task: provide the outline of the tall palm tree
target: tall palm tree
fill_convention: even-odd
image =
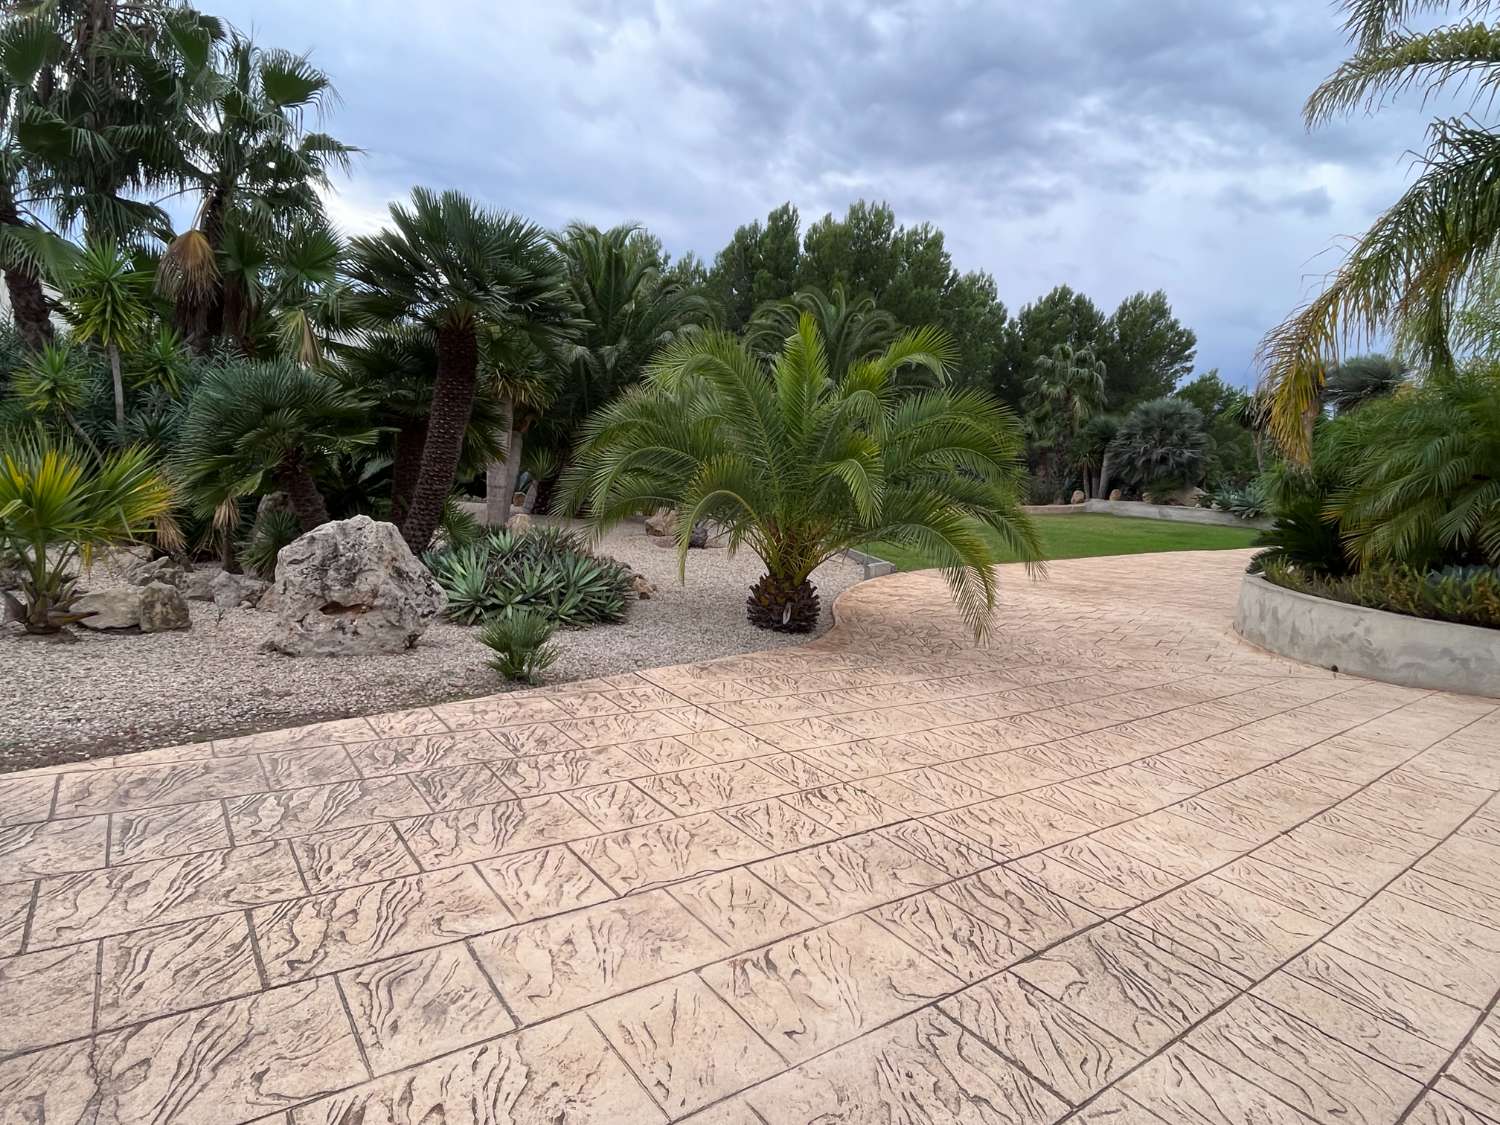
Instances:
[[[878,308],[872,296],[861,296],[851,301],[840,283],[829,294],[815,287],[800,290],[785,300],[767,302],[757,309],[746,328],[746,334],[752,346],[762,354],[773,355],[779,352],[788,337],[796,332],[803,314],[812,316],[825,343],[830,370],[843,371],[853,364],[882,352],[898,334],[899,326],[894,316]]]
[[[551,343],[572,332],[574,308],[567,289],[562,262],[542,229],[513,215],[487,211],[457,192],[436,193],[417,187],[410,205],[392,204],[390,226],[377,235],[354,238],[349,273],[355,289],[348,304],[354,321],[370,325],[418,325],[431,332],[436,350],[436,363],[420,468],[401,531],[414,552],[427,548],[454,482],[479,383],[481,330],[510,328]]]
[[[112,376],[115,424],[118,429],[125,425],[125,402],[121,349],[134,341],[144,327],[148,317],[149,275],[135,269],[130,259],[121,253],[113,242],[106,239],[87,243],[65,279],[66,312],[74,326],[77,338],[82,341],[96,341],[105,348]]]
[[[1088,347],[1075,348],[1068,343],[1059,343],[1049,355],[1038,357],[1027,381],[1023,407],[1034,437],[1054,472],[1062,470],[1082,426],[1103,407],[1105,398],[1105,366]]]
[[[1451,333],[1458,313],[1500,261],[1500,135],[1472,115],[1489,109],[1500,78],[1500,34],[1479,18],[1498,7],[1494,0],[1342,0],[1346,30],[1355,52],[1310,97],[1303,112],[1310,128],[1360,110],[1377,111],[1401,94],[1419,89],[1424,98],[1468,86],[1471,113],[1433,120],[1417,181],[1356,241],[1321,293],[1266,336],[1258,353],[1270,394],[1269,427],[1280,445],[1300,460],[1310,455],[1312,424],[1319,412],[1321,388],[1344,348],[1366,346],[1383,333],[1393,333],[1415,356],[1433,369],[1450,369],[1454,362]],[[1431,29],[1413,29],[1408,21],[1424,13],[1456,10],[1464,19]]]
[[[1023,475],[1020,426],[1005,408],[983,391],[927,390],[902,394],[897,373],[915,366],[942,380],[953,351],[945,336],[930,328],[904,333],[879,355],[833,372],[813,317],[805,314],[775,360],[767,363],[739,338],[715,330],[690,336],[665,347],[649,366],[644,383],[628,390],[588,420],[563,487],[571,509],[585,508],[597,533],[633,515],[666,506],[678,510],[679,564],[685,568],[691,528],[708,519],[727,527],[731,547],[749,546],[763,560],[767,573],[751,588],[746,615],[758,627],[801,632],[815,627],[820,607],[810,576],[817,566],[842,550],[880,539],[911,545],[942,568],[963,619],[980,636],[986,632],[997,592],[988,531],[1027,559],[1039,558],[1036,532],[1018,505]]]
[[[326,133],[305,128],[307,114],[318,114],[336,97],[330,79],[301,54],[261,47],[235,33],[217,45],[189,96],[181,137],[187,154],[184,175],[199,199],[192,228],[171,239],[157,276],[160,287],[176,302],[178,326],[195,351],[203,352],[225,328],[226,302],[235,295],[226,289],[220,255],[233,231],[242,230],[257,237],[287,233],[296,223],[322,221],[323,209],[319,191],[329,185],[332,171],[346,169],[357,150]]]

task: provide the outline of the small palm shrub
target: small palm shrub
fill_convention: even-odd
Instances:
[[[264,512],[256,518],[253,528],[239,552],[239,560],[243,567],[262,579],[270,580],[274,577],[279,551],[303,535],[300,521],[295,513],[288,508],[276,508]]]
[[[558,659],[560,652],[556,645],[549,643],[556,625],[546,613],[531,608],[513,608],[489,618],[484,622],[480,635],[481,642],[495,653],[488,664],[507,681],[535,684],[539,682],[541,674]]]
[[[137,448],[110,453],[95,463],[67,447],[29,439],[13,446],[0,455],[0,551],[13,556],[22,574],[19,598],[0,590],[7,618],[19,621],[29,633],[54,633],[79,618],[68,612],[77,595],[73,564],[88,564],[95,549],[138,540],[154,528],[159,539],[170,538],[172,490],[145,450]]]
[[[591,555],[578,537],[559,528],[539,527],[521,533],[500,529],[467,545],[428,553],[424,561],[448,596],[447,616],[461,624],[475,624],[486,618],[518,609],[536,610],[558,625],[584,626],[624,619],[633,573],[621,563]]]
[[[1208,456],[1208,441],[1201,411],[1180,398],[1162,398],[1140,404],[1123,420],[1109,448],[1111,463],[1125,483],[1136,490],[1157,495],[1174,492],[1197,483],[1202,479]]]

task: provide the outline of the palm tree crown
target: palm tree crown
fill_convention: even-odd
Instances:
[[[963,618],[979,634],[986,632],[997,586],[983,530],[990,529],[1025,558],[1038,558],[1036,533],[1018,506],[1022,475],[1020,426],[1006,409],[984,392],[939,389],[900,394],[897,373],[914,366],[942,379],[951,350],[944,335],[929,328],[905,333],[877,356],[831,372],[823,341],[810,315],[804,315],[774,361],[764,363],[742,339],[713,330],[670,344],[651,363],[646,379],[586,422],[576,460],[564,483],[570,505],[585,507],[600,532],[630,515],[666,506],[679,510],[679,562],[684,565],[693,524],[711,519],[726,528],[731,546],[749,545],[766,564],[767,574],[752,590],[748,616],[762,626],[806,630],[817,620],[817,603],[808,578],[817,566],[841,551],[879,538],[912,545],[942,567]]]
[[[1446,370],[1454,365],[1452,330],[1460,312],[1495,269],[1500,248],[1500,136],[1468,114],[1433,121],[1417,181],[1354,244],[1323,292],[1266,337],[1259,353],[1270,392],[1269,427],[1284,449],[1305,459],[1325,380],[1343,348],[1366,346],[1388,331],[1430,367]],[[1494,0],[1341,0],[1355,53],[1310,96],[1304,113],[1310,128],[1360,109],[1377,110],[1402,93],[1419,89],[1424,97],[1467,86],[1474,108],[1488,106],[1500,80],[1500,32],[1480,18],[1497,6]],[[1429,30],[1411,30],[1407,21],[1423,13],[1457,9],[1465,16],[1462,22]]]

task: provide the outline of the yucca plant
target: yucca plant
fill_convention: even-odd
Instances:
[[[744,341],[723,332],[704,332],[661,350],[643,382],[589,419],[564,486],[570,510],[586,510],[596,535],[628,517],[666,507],[677,510],[679,567],[685,569],[692,528],[705,520],[725,527],[731,548],[749,547],[763,560],[767,573],[751,588],[746,615],[758,627],[803,633],[816,626],[820,603],[809,577],[819,565],[845,549],[881,539],[915,548],[943,570],[961,616],[978,637],[986,634],[997,595],[988,530],[1027,561],[1041,557],[1036,532],[1019,505],[1024,477],[1021,429],[1011,412],[983,391],[941,389],[902,393],[896,380],[913,369],[941,382],[953,353],[946,336],[930,328],[904,333],[878,355],[832,372],[814,319],[805,314],[775,360],[766,364]]]
[[[488,664],[507,681],[535,684],[539,682],[542,673],[560,657],[560,650],[549,642],[555,626],[543,612],[519,607],[493,616],[485,622],[480,635],[481,642],[495,653]]]
[[[147,300],[151,283],[150,274],[135,269],[132,260],[109,239],[87,242],[64,280],[68,316],[80,341],[96,341],[106,350],[112,378],[115,426],[122,429],[125,419],[125,404],[121,349],[135,340],[144,327],[148,313]]]
[[[29,439],[0,454],[0,545],[17,557],[23,574],[21,598],[0,590],[8,618],[20,621],[28,633],[54,633],[79,617],[68,612],[75,595],[74,563],[88,564],[96,549],[135,540],[170,523],[172,489],[144,449],[133,448],[111,453],[96,462],[87,461],[68,446]]]
[[[98,448],[78,421],[77,413],[89,400],[91,390],[88,370],[66,343],[53,343],[29,353],[11,378],[11,390],[28,411],[42,418],[65,424],[92,455],[99,456]]]

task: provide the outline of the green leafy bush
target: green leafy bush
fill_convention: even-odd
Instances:
[[[288,508],[277,508],[265,512],[256,519],[251,532],[239,552],[240,564],[258,576],[267,580],[273,579],[279,550],[299,538],[303,533],[297,515]]]
[[[560,654],[557,647],[549,642],[556,625],[543,611],[518,607],[490,617],[483,624],[480,640],[495,653],[488,664],[509,682],[539,683],[541,674],[556,661]]]
[[[1338,601],[1411,616],[1491,628],[1500,628],[1500,567],[1448,567],[1431,573],[1403,566],[1374,566],[1349,575],[1329,576],[1271,558],[1262,564],[1266,579],[1285,588]]]
[[[580,538],[560,528],[540,527],[524,532],[497,530],[468,545],[429,553],[424,560],[448,596],[447,616],[458,622],[471,625],[494,615],[522,609],[536,610],[556,625],[581,626],[623,620],[631,587],[631,570],[620,563],[590,554]]]

